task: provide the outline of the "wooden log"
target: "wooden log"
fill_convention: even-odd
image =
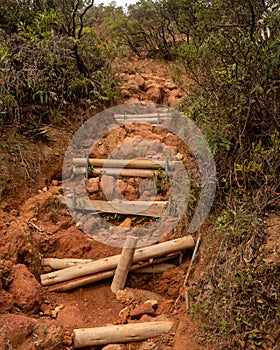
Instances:
[[[112,292],[116,294],[118,290],[120,290],[124,289],[128,274],[129,271],[132,263],[137,243],[138,238],[133,236],[127,236],[118,264],[116,270],[111,286],[111,288]]]
[[[75,205],[73,207],[72,198],[66,198],[66,203],[68,207],[78,209],[76,210],[91,211],[120,214],[129,215],[134,215],[154,217],[160,217],[167,206],[169,201],[136,201],[118,200],[108,201],[96,200],[92,200],[81,198],[77,200]]]
[[[79,265],[41,275],[40,277],[43,285],[50,285],[55,284],[61,282],[68,281],[75,278],[85,276],[96,273],[113,269],[115,269],[119,261],[120,255],[115,255],[110,257],[99,260],[92,262]],[[133,260],[134,263],[144,260],[148,260],[148,259],[166,255],[175,252],[193,248],[195,243],[191,235],[189,235],[184,237],[165,242],[151,246],[147,247],[141,248],[136,249]]]
[[[79,167],[85,167],[85,162],[88,162],[88,166],[99,167],[114,168],[137,169],[154,169],[165,168],[166,161],[157,160],[145,158],[133,159],[129,160],[125,159],[114,159],[84,158],[73,158],[73,165]],[[181,162],[178,161],[169,161],[168,165],[172,168]]]
[[[161,124],[161,122],[162,122],[169,119],[168,117],[164,117],[156,118],[158,117],[150,118],[133,117],[125,119],[121,118],[118,118],[115,120],[120,121],[127,122],[125,121],[136,122],[140,122],[150,123],[156,125]]]
[[[151,178],[156,177],[157,173],[156,171],[147,169],[130,169],[122,168],[124,169],[118,168],[107,168],[109,167],[101,168],[97,168],[97,167],[92,169],[90,173],[93,175],[99,175],[104,174],[113,176],[134,177],[147,178]]]
[[[81,277],[68,281],[56,284],[49,287],[48,291],[55,292],[63,292],[76,288],[96,282],[114,276],[115,270],[111,270],[109,271],[103,272],[92,275]],[[162,258],[155,260],[152,259],[146,262],[140,262],[139,264],[135,264],[131,265],[130,270],[130,271],[134,271],[142,268],[157,264],[167,260],[173,259],[173,258],[178,256],[179,254],[177,252],[169,255],[163,258]]]
[[[114,117],[116,119],[124,119],[137,118],[141,119],[150,118],[158,118],[156,117],[165,118],[169,118],[172,116],[170,112],[169,114],[168,112],[166,113],[156,113],[138,114],[115,114]]]
[[[150,322],[120,325],[111,325],[103,327],[74,329],[73,331],[74,339],[74,348],[80,348],[88,346],[93,346],[109,344],[122,343],[132,342],[139,341],[155,337],[167,332],[171,329],[173,325],[173,321],[157,321],[153,322]]]
[[[41,261],[42,266],[48,266],[55,270],[63,269],[69,267],[79,265],[84,263],[88,263],[94,261],[91,259],[85,259],[65,258],[61,259],[53,258],[43,258]]]
[[[161,273],[167,271],[176,267],[176,265],[164,263],[160,263],[162,264],[157,264],[152,266],[144,267],[137,269],[136,273],[145,273],[150,274]]]
[[[100,281],[111,277],[114,276],[115,270],[108,270],[110,271],[101,272],[96,274],[78,278],[65,282],[56,284],[51,286],[48,290],[48,291],[53,292],[63,292],[77,288],[86,285]]]

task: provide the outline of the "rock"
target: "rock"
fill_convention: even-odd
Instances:
[[[130,317],[138,319],[144,315],[149,315],[151,316],[155,314],[155,306],[151,305],[153,304],[149,302],[145,302],[144,304],[141,304],[137,306],[132,310],[130,310]]]
[[[136,319],[138,319],[142,317],[140,316],[147,315],[153,315],[155,314],[155,310],[151,304],[149,303],[145,303],[137,306],[132,310],[130,312],[130,317]]]
[[[152,309],[156,310],[158,306],[158,301],[154,299],[150,299],[152,300],[147,300],[143,303],[145,304],[149,304],[154,308]]]
[[[106,174],[101,177],[101,184],[102,190],[105,196],[108,201],[115,199],[116,182],[113,176],[106,175]]]
[[[169,89],[167,90],[172,90],[177,89],[177,87],[175,83],[171,81],[166,81],[164,84],[164,88]]]
[[[176,157],[178,158],[176,159],[183,160],[184,159],[184,155],[180,153],[177,153]]]
[[[95,233],[99,226],[100,226],[101,222],[101,221],[100,217],[95,217],[91,218],[81,225],[83,229],[86,233],[91,234]]]
[[[122,96],[125,98],[130,97],[131,96],[130,92],[126,89],[125,88],[121,88],[121,92],[120,90]]]
[[[14,303],[20,307],[23,311],[28,312],[34,312],[38,311],[41,302],[42,290],[41,286],[32,273],[28,270],[26,266],[22,264],[17,264],[12,267],[11,274],[11,278],[12,282],[10,286],[9,292],[14,296]]]
[[[138,349],[139,350],[151,350],[155,349],[156,344],[155,343],[154,341],[150,340],[145,340],[147,341],[143,341]]]
[[[124,229],[128,229],[131,228],[132,219],[128,217],[117,227]]]
[[[134,77],[133,79],[128,81],[125,86],[128,91],[132,94],[136,94],[139,93],[140,88],[139,87],[138,83],[134,80],[136,79]]]
[[[142,77],[138,75],[136,75],[134,79],[138,86],[140,90],[143,90],[145,85],[145,79]]]
[[[146,91],[151,88],[153,88],[157,85],[154,79],[153,78],[152,80],[153,76],[149,76],[147,77],[146,77],[144,89]],[[143,76],[144,78],[144,75]]]
[[[120,179],[118,179],[117,182],[117,189],[116,189],[118,193],[118,197],[121,198],[122,198],[123,194],[124,195],[127,188],[127,184],[124,180]]]
[[[157,311],[157,315],[165,314],[169,314],[172,313],[174,305],[174,300],[165,300],[159,304]]]
[[[118,291],[116,295],[116,299],[122,303],[129,305],[132,303],[141,304],[145,302],[147,300],[156,300],[160,302],[162,297],[159,294],[145,290],[141,289],[126,288],[123,290]]]
[[[178,136],[175,135],[171,133],[168,133],[165,138],[164,141],[167,146],[172,146],[173,148],[178,147],[180,141],[178,137]]]
[[[170,91],[167,93],[166,100],[166,104],[169,106],[173,107],[177,105],[181,102],[182,96],[182,95],[179,89],[175,89],[175,90]]]
[[[51,185],[54,186],[58,186],[59,184],[59,180],[55,179],[54,178],[51,182]]]
[[[105,145],[106,155],[108,156],[109,152],[110,153],[122,142],[126,135],[126,131],[125,129],[121,127],[118,127],[109,132],[107,140],[108,140],[106,144]]]
[[[125,348],[125,346],[121,344],[109,344],[102,348],[102,350],[124,350]]]
[[[159,103],[159,104],[163,102],[163,93],[160,85],[155,85],[157,86],[151,87],[149,88],[146,93],[146,98],[155,103]]]
[[[125,194],[125,198],[130,201],[134,201],[137,200],[137,190],[130,184],[128,184],[126,190]]]
[[[63,308],[63,309],[58,311],[57,320],[58,324],[59,324],[65,328],[77,328],[82,327],[84,320],[83,315],[79,308],[76,306],[68,306]]]
[[[0,289],[0,313],[5,313],[7,312],[13,307],[14,303],[14,299],[13,295],[9,293],[2,289]]]
[[[93,177],[95,178],[90,178],[87,182],[86,186],[87,190],[89,193],[90,194],[98,193],[99,189],[99,178],[97,177]]]
[[[46,212],[48,207],[53,203],[54,197],[52,193],[47,191],[48,192],[43,192],[36,195],[30,198],[24,203],[20,209],[20,215],[26,219],[30,220],[36,218],[42,211]]]
[[[9,344],[9,348],[14,349],[18,349],[26,340],[33,332],[36,322],[32,319],[28,317],[21,315],[6,314],[4,315],[0,315],[0,330],[1,328],[0,337],[0,350],[6,350],[7,348],[5,344]]]
[[[140,100],[138,98],[134,97],[130,97],[127,101],[124,102],[128,104],[133,104],[140,103]]]

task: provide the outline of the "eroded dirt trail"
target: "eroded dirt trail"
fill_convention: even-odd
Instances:
[[[50,271],[49,267],[42,267],[41,262],[42,257],[69,258],[83,258],[95,260],[120,253],[120,249],[96,241],[83,232],[80,226],[72,218],[63,202],[63,191],[60,177],[56,168],[49,168],[47,172],[42,172],[42,177],[39,193],[17,203],[7,202],[0,213],[1,233],[0,253],[1,269],[0,310],[0,349],[73,349],[72,330],[76,328],[103,326],[107,324],[121,324],[157,320],[174,320],[174,326],[169,333],[156,338],[138,343],[122,344],[111,349],[199,349],[195,337],[196,326],[185,316],[184,291],[182,287],[189,258],[187,252],[180,263],[177,257],[173,262],[175,267],[165,272],[156,274],[147,274],[131,273],[128,279],[126,292],[116,298],[110,289],[111,281],[100,282],[65,293],[53,293],[40,284],[40,274]],[[170,147],[176,156],[184,162],[191,162],[183,145],[170,133],[159,127],[153,127],[149,124],[128,124],[112,133],[93,150],[93,157],[106,158],[115,148],[124,143],[135,149],[139,140],[146,155],[153,157],[158,144],[163,143]],[[122,193],[127,200],[138,200],[137,188],[143,179],[137,178],[128,178],[121,183]],[[102,185],[99,177],[87,184],[88,194],[93,198],[102,198]],[[141,221],[119,216],[116,223],[128,233],[132,225],[142,225]],[[164,183],[156,200],[168,200],[168,183]],[[106,189],[113,194],[116,184],[113,176],[103,175],[107,178]],[[164,240],[178,237],[181,233],[172,231]],[[147,308],[146,300],[157,300],[156,306]],[[148,198],[154,195],[147,190],[144,194]],[[96,221],[82,224],[98,226]]]

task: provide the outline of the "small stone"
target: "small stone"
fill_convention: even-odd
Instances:
[[[54,186],[58,186],[59,184],[59,180],[55,179],[54,178],[51,182],[51,185]]]
[[[118,344],[110,344],[102,348],[102,350],[123,350],[125,349],[124,345]]]
[[[152,315],[156,312],[155,311],[153,307],[150,303],[146,303],[136,306],[136,308],[130,311],[130,317],[133,318],[139,319],[142,316],[146,314],[148,315]]]
[[[147,300],[143,303],[145,304],[149,304],[154,308],[152,309],[156,310],[158,306],[158,301],[156,300]]]
[[[124,229],[128,229],[131,228],[132,219],[128,217],[117,227]]]
[[[184,157],[181,153],[177,153],[176,157],[178,158],[176,159],[183,160],[184,158]]]
[[[99,178],[97,177],[95,178],[90,178],[87,182],[86,186],[87,190],[90,193],[88,194],[93,194],[98,192],[99,190]]]

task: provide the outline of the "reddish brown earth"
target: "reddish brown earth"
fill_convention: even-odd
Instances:
[[[73,349],[72,332],[74,328],[92,327],[133,322],[157,320],[174,320],[174,326],[168,334],[141,342],[108,347],[105,349],[153,350],[201,350],[199,343],[199,322],[186,314],[185,307],[183,282],[188,267],[191,251],[184,257],[182,263],[169,271],[154,275],[131,273],[127,282],[128,290],[116,297],[110,290],[110,280],[93,284],[63,293],[51,292],[40,284],[40,275],[51,270],[41,265],[41,259],[45,257],[68,258],[89,258],[94,260],[119,253],[120,249],[105,245],[94,240],[78,228],[62,202],[61,167],[64,153],[71,137],[67,131],[49,129],[48,143],[28,141],[27,148],[20,145],[27,140],[16,140],[13,144],[6,142],[1,150],[0,215],[0,350]],[[132,61],[125,72],[117,75],[122,87],[123,97],[129,101],[146,100],[173,105],[181,99],[182,92],[170,79],[170,68],[164,64],[156,71],[157,63],[151,66],[151,62],[145,60],[139,65]],[[92,153],[96,156],[103,157],[107,155],[108,149],[128,140],[146,139],[163,142],[173,147],[175,154],[179,153],[184,161],[189,161],[185,150],[173,136],[146,125],[137,126],[129,130],[125,128],[120,129]],[[269,231],[272,238],[263,247],[272,263],[279,252],[279,245],[275,248],[275,242],[279,236],[279,216],[268,218]],[[127,199],[136,199],[135,180],[129,179],[119,186]],[[92,198],[100,194],[102,189],[98,178],[88,181],[87,189]],[[195,280],[204,269],[203,257],[195,266],[195,271],[191,275],[190,286],[195,287]],[[120,224],[129,229],[131,222],[123,220]],[[146,300],[157,300],[157,305],[146,304]],[[178,233],[171,232],[169,238],[174,238]],[[108,183],[112,182],[112,192],[114,186],[113,179],[108,178]],[[168,195],[168,187],[163,197]],[[9,163],[9,171],[5,170]]]

